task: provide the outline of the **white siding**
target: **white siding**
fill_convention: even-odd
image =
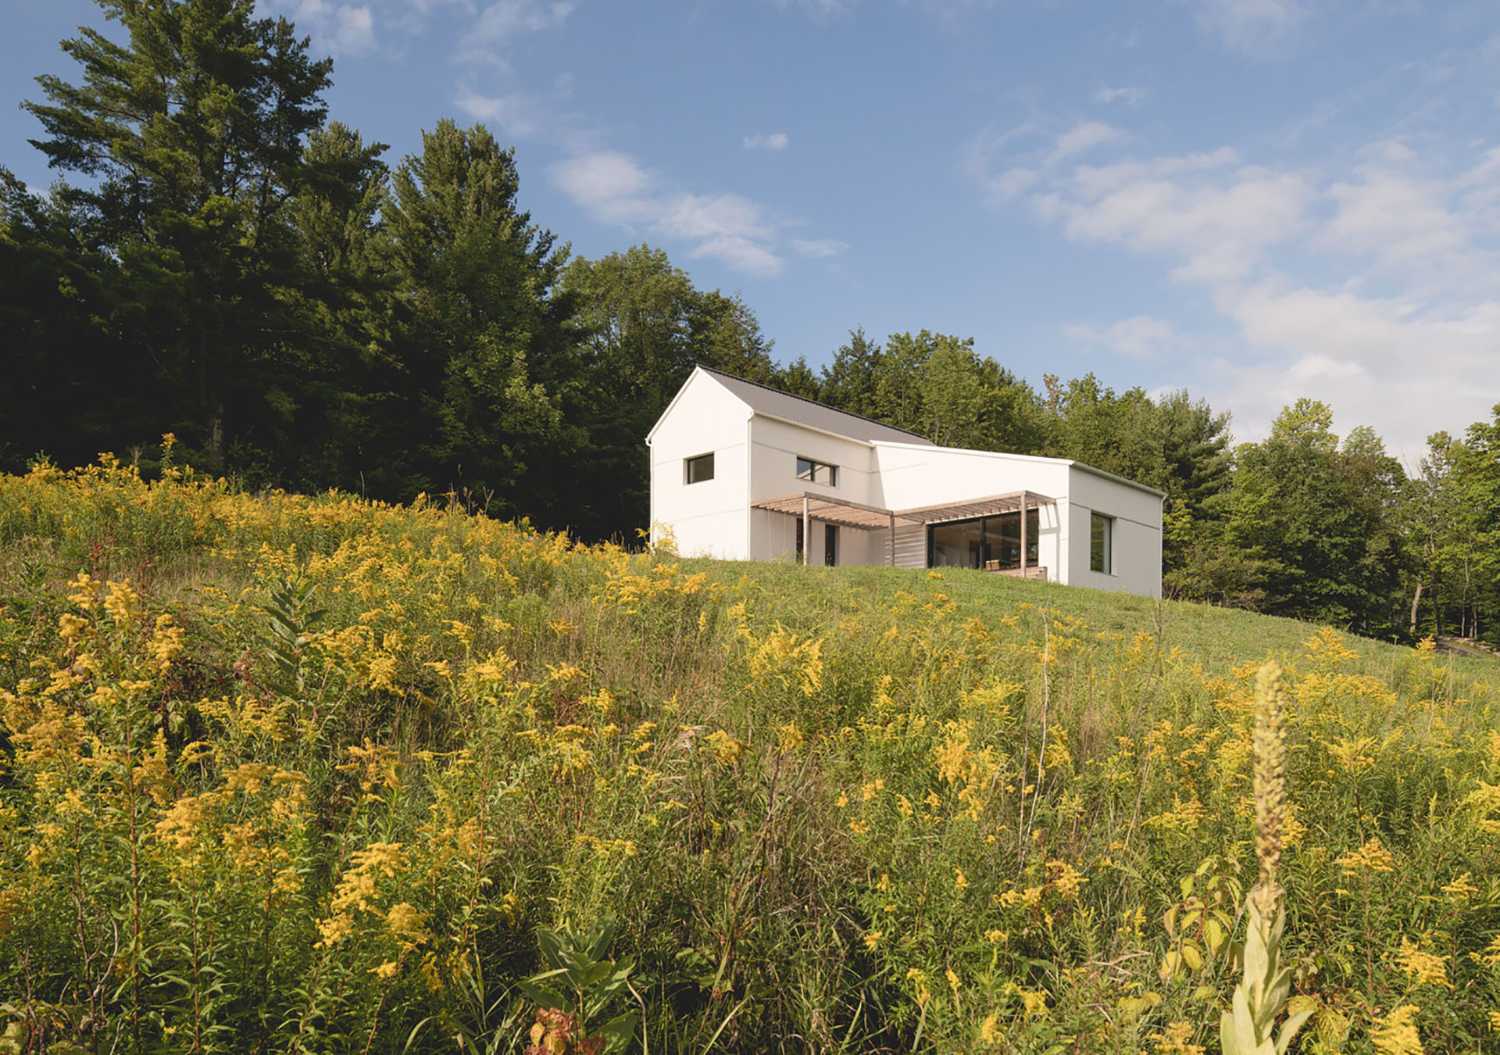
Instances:
[[[879,499],[872,503],[895,509],[921,507],[1027,490],[1058,499],[1057,507],[1043,507],[1038,514],[1038,562],[1052,581],[1067,582],[1069,549],[1065,543],[1067,525],[1068,465],[1062,461],[990,452],[899,444],[875,443],[875,456],[879,471]],[[926,527],[912,526],[897,529],[897,564],[909,567],[926,567]]]
[[[682,555],[740,559],[749,558],[749,408],[706,374],[699,372],[692,375],[649,436],[651,484],[651,532],[654,543],[669,529]],[[715,479],[690,485],[685,482],[685,459],[711,452],[715,455]]]
[[[879,504],[871,495],[879,489],[873,466],[873,450],[868,443],[756,415],[750,422],[751,460],[750,502],[783,497],[805,491],[828,494],[864,504]],[[793,560],[795,552],[795,517],[761,510],[750,510],[751,558],[762,560]],[[886,540],[887,532],[870,533],[843,526],[839,528],[839,564],[870,564],[872,544]],[[798,479],[795,466],[798,455],[839,467],[836,487]],[[824,532],[822,522],[813,521],[810,563],[819,564],[824,560]]]
[[[1159,496],[1074,465],[1070,474],[1070,530],[1069,561],[1072,572],[1065,581],[1070,584],[1156,597],[1161,597],[1162,540],[1161,500]],[[1099,512],[1114,519],[1111,573],[1103,574],[1090,570],[1092,512]]]

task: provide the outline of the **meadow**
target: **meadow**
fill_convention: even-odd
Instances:
[[[1250,729],[1255,671],[1269,657],[1285,668],[1288,801],[1280,879],[1286,890],[1284,957],[1310,1019],[1292,1050],[1321,1053],[1484,1051],[1500,1046],[1500,663],[1362,640],[1308,624],[961,572],[711,563],[574,543],[434,500],[393,507],[340,495],[253,494],[170,467],[150,483],[119,462],[0,478],[0,1052],[893,1051],[1198,1053],[1216,1050],[1255,873]]]

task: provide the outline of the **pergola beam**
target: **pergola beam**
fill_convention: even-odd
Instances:
[[[809,532],[811,518],[863,531],[889,530],[893,532],[897,521],[918,525],[956,521],[1006,513],[1055,504],[1051,497],[1028,491],[1020,491],[936,505],[896,510],[870,505],[832,495],[805,491],[798,493],[753,503],[755,508],[797,517],[803,522],[804,532]],[[804,534],[804,543],[810,546],[810,534]]]

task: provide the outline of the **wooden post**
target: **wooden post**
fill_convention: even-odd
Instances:
[[[1023,579],[1027,577],[1027,514],[1026,493],[1023,489],[1020,500],[1020,577]]]
[[[804,492],[802,503],[803,564],[806,568],[810,562],[811,539],[810,526],[809,497]]]
[[[889,516],[889,529],[890,533],[889,546],[889,552],[890,566],[895,568],[896,562],[896,525],[893,511]]]

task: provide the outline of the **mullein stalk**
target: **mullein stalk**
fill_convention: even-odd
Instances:
[[[1257,674],[1253,738],[1253,780],[1258,878],[1246,900],[1247,929],[1242,958],[1243,975],[1233,994],[1231,1010],[1221,1015],[1221,1044],[1223,1055],[1283,1055],[1315,1009],[1309,1006],[1292,1011],[1277,1032],[1275,1023],[1288,1008],[1292,973],[1281,961],[1285,914],[1278,874],[1286,816],[1285,740],[1280,667],[1268,661]]]

